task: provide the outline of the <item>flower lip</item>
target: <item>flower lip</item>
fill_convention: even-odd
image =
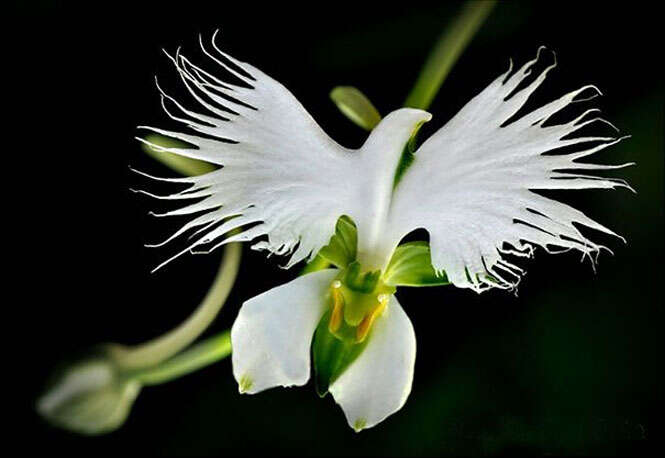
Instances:
[[[371,337],[366,340],[366,346],[360,355],[330,384],[329,389],[335,400],[343,409],[349,425],[356,431],[372,427],[400,409],[405,402],[411,390],[416,352],[416,341],[413,326],[394,295],[390,295],[384,312],[378,316],[373,326]]]

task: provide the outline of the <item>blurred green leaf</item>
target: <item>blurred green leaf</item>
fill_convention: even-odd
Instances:
[[[436,95],[441,85],[452,68],[481,25],[497,2],[493,0],[478,0],[465,3],[460,14],[444,31],[429,56],[412,90],[405,101],[404,106],[414,108],[427,109]]]
[[[357,125],[366,130],[371,131],[381,120],[381,115],[371,102],[361,91],[354,87],[348,86],[338,86],[331,91],[330,97],[341,112]]]
[[[193,176],[200,175],[214,171],[216,167],[206,162],[201,161],[181,156],[152,147],[148,144],[142,142],[142,148],[144,152],[159,162],[176,171],[186,176]],[[150,134],[145,137],[146,141],[159,147],[170,148],[183,148],[188,147],[186,143],[157,134]]]

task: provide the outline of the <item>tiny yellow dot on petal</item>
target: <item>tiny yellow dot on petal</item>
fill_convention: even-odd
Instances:
[[[247,392],[253,385],[253,381],[251,377],[246,374],[247,375],[243,375],[239,381],[239,390],[241,394]]]
[[[365,428],[366,424],[367,424],[366,420],[362,418],[358,418],[354,423],[353,427],[356,432],[358,432]]]

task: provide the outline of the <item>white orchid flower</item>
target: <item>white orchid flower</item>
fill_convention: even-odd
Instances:
[[[161,90],[162,105],[170,118],[186,125],[194,135],[147,126],[142,128],[192,145],[180,148],[165,148],[141,138],[155,149],[216,164],[222,168],[199,176],[161,180],[189,186],[184,190],[160,198],[194,202],[163,215],[197,215],[166,241],[195,229],[195,240],[173,258],[204,246],[210,251],[229,242],[259,240],[252,248],[289,256],[286,268],[320,254],[337,267],[308,274],[244,302],[232,330],[233,371],[241,392],[256,393],[272,387],[302,385],[310,379],[310,354],[312,350],[319,392],[330,392],[355,430],[372,427],[403,407],[411,388],[417,343],[412,324],[394,295],[397,287],[448,284],[481,292],[490,288],[514,289],[524,272],[511,258],[531,256],[536,246],[548,251],[577,250],[593,260],[603,246],[590,241],[578,228],[582,226],[613,235],[617,235],[572,207],[533,192],[546,189],[630,188],[623,180],[595,176],[589,171],[614,169],[629,165],[600,165],[579,161],[623,139],[612,137],[572,136],[581,128],[600,119],[592,108],[565,124],[548,123],[549,118],[572,103],[593,98],[601,92],[593,86],[584,86],[532,111],[515,116],[556,64],[527,80],[543,51],[513,73],[512,64],[404,161],[404,150],[421,124],[433,118],[426,110],[400,108],[382,119],[359,150],[346,149],[330,139],[287,88],[258,69],[221,51],[213,38],[211,50],[201,42],[201,49],[216,68],[205,70],[178,53],[170,57],[186,89],[200,106],[195,112]],[[431,242],[398,244],[415,229],[426,229]],[[573,144],[580,147],[557,154],[544,154]],[[222,73],[235,79],[235,84],[221,77]]]

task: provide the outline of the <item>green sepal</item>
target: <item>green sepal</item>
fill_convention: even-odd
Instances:
[[[323,257],[318,253],[313,260],[309,262],[304,266],[300,272],[300,276],[315,272],[321,270],[328,268],[330,264],[329,260]]]
[[[357,230],[355,225],[349,217],[345,216],[341,216],[337,221],[335,233],[331,238],[329,243],[319,251],[318,256],[322,257],[338,268],[343,269],[355,260],[357,249]]]
[[[315,386],[317,392],[320,397],[324,397],[328,392],[329,387],[360,354],[365,347],[369,338],[360,343],[355,342],[354,338],[341,339],[332,334],[328,328],[331,313],[329,310],[321,320],[315,332],[312,345],[312,352],[314,371]],[[343,326],[349,326],[344,323]]]
[[[394,253],[383,277],[383,281],[388,285],[396,287],[401,286],[421,287],[424,286],[438,286],[450,284],[450,283],[444,271],[438,276],[431,263],[431,254],[429,244],[426,242],[419,241],[406,243],[398,246]]]

